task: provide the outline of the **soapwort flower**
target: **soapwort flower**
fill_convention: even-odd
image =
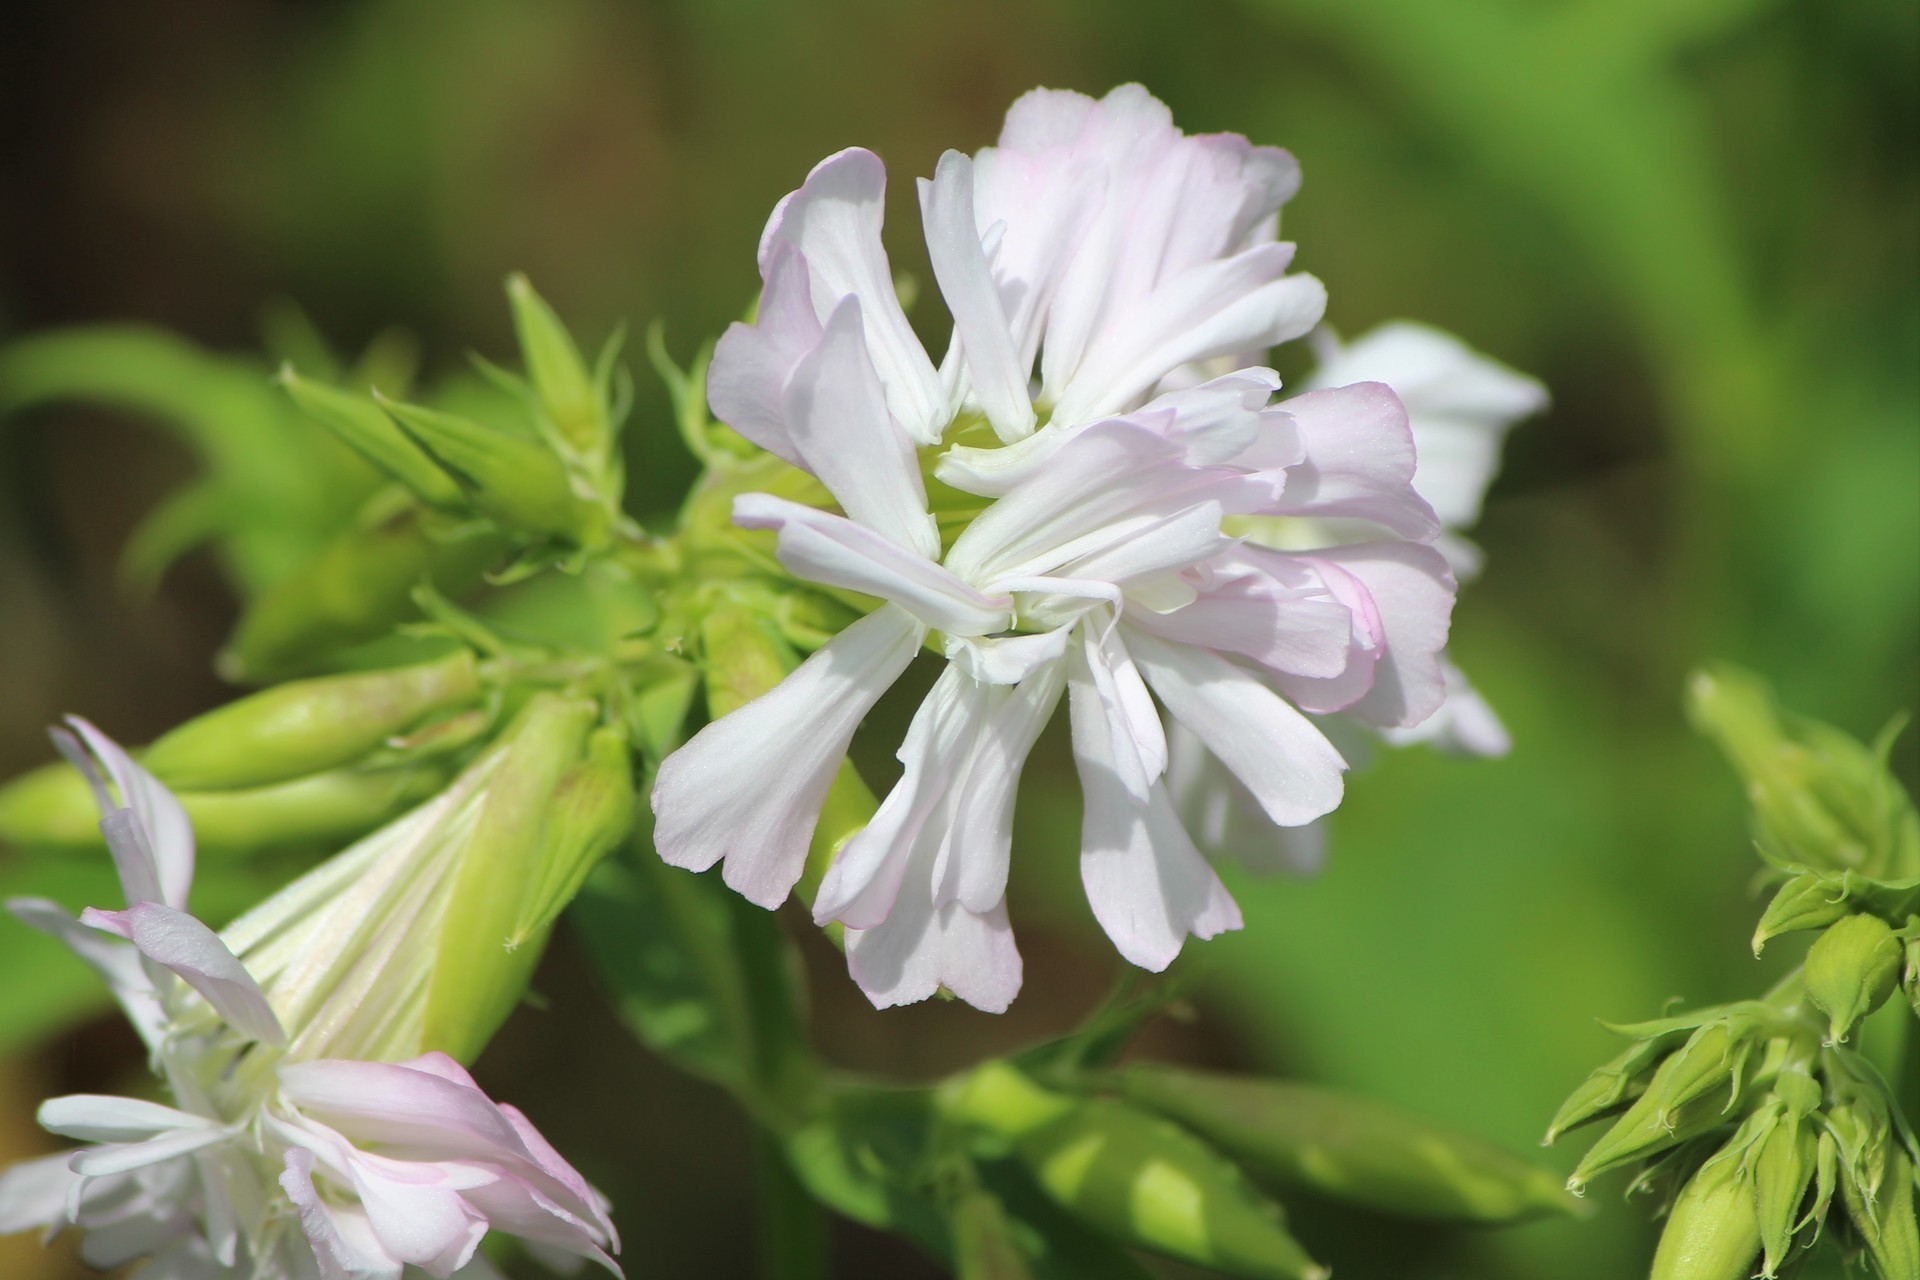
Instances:
[[[1320,390],[1275,408],[1276,375],[1254,366],[1196,383],[1194,365],[1299,337],[1320,318],[1325,292],[1311,277],[1286,275],[1293,247],[1276,242],[1277,210],[1299,183],[1291,157],[1232,136],[1186,137],[1137,85],[1100,99],[1040,90],[1015,103],[999,144],[971,159],[950,151],[919,190],[929,251],[955,326],[953,344],[938,370],[906,326],[879,238],[885,171],[871,152],[833,155],[776,207],[760,245],[764,296],[755,322],[728,331],[708,373],[713,411],[750,440],[821,480],[839,513],[760,493],[735,500],[736,523],[776,533],[779,562],[798,578],[880,602],[763,697],[713,722],[659,769],[655,845],[670,864],[702,870],[722,861],[726,881],[756,903],[776,907],[798,882],[826,792],[858,724],[930,639],[948,660],[898,752],[905,771],[870,823],[839,851],[812,904],[817,920],[844,923],[852,975],[879,1006],[926,998],[942,986],[983,1009],[1005,1009],[1022,978],[1004,904],[1012,815],[1020,769],[1065,691],[1084,803],[1081,874],[1094,913],[1127,960],[1163,970],[1186,939],[1240,927],[1238,909],[1173,812],[1162,709],[1238,777],[1274,824],[1303,825],[1339,804],[1345,761],[1303,713],[1344,710],[1380,725],[1413,725],[1438,708],[1453,578],[1431,542],[1441,523],[1413,488],[1414,444],[1399,400],[1380,384]],[[1246,517],[1365,523],[1372,538],[1274,551],[1232,537],[1228,522]]]
[[[399,1277],[410,1267],[436,1277],[495,1275],[477,1246],[491,1229],[517,1236],[547,1257],[597,1260],[618,1273],[607,1252],[618,1247],[605,1202],[514,1107],[493,1102],[450,1055],[420,1049],[418,1016],[452,850],[473,823],[501,756],[487,756],[438,798],[312,872],[219,935],[186,910],[195,856],[193,831],[176,797],[102,733],[77,717],[55,740],[93,784],[127,907],[70,916],[48,900],[16,899],[7,905],[24,922],[60,938],[105,979],[145,1044],[172,1103],[91,1094],[54,1098],[40,1108],[42,1125],[85,1146],[14,1166],[0,1174],[0,1231],[82,1229],[82,1257],[99,1268],[150,1258],[146,1276]],[[381,1050],[406,1044],[400,1060],[380,1060]]]

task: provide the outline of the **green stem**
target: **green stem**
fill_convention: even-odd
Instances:
[[[764,1129],[756,1127],[754,1142],[761,1257],[760,1274],[764,1280],[826,1280],[830,1273],[830,1254],[826,1213],[797,1180],[776,1137]]]

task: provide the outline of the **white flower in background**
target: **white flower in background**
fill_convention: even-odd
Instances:
[[[490,1229],[514,1234],[548,1257],[597,1260],[617,1272],[606,1251],[618,1245],[603,1201],[516,1109],[491,1101],[455,1060],[434,1051],[394,1063],[341,1056],[342,1045],[390,1037],[413,994],[394,953],[418,936],[434,896],[434,848],[484,782],[484,771],[303,878],[219,935],[185,910],[195,862],[193,833],[178,799],[98,730],[74,718],[81,742],[59,733],[62,748],[93,783],[128,906],[118,911],[87,910],[77,921],[46,900],[16,899],[7,904],[20,919],[65,941],[104,978],[144,1041],[173,1104],[83,1094],[49,1100],[39,1111],[43,1127],[87,1145],[0,1171],[0,1231],[81,1229],[85,1261],[102,1269],[148,1258],[141,1275],[163,1280],[230,1275],[398,1280],[406,1269],[473,1280],[498,1274],[476,1248]]]
[[[736,325],[720,343],[708,378],[715,413],[750,439],[821,479],[844,516],[756,493],[736,501],[737,523],[777,531],[780,562],[797,577],[882,600],[765,696],[714,722],[660,767],[655,845],[671,864],[702,870],[723,861],[726,882],[762,906],[778,906],[799,879],[825,794],[857,726],[933,632],[948,662],[898,752],[905,771],[869,825],[840,851],[814,902],[816,918],[846,924],[851,973],[879,1006],[923,999],[942,986],[983,1009],[1005,1009],[1022,978],[1004,904],[1015,790],[1025,757],[1066,690],[1085,805],[1081,873],[1095,915],[1129,961],[1161,970],[1185,941],[1240,926],[1238,910],[1173,813],[1162,709],[1234,773],[1271,823],[1304,825],[1338,805],[1345,762],[1302,712],[1346,710],[1380,726],[1414,725],[1440,705],[1452,576],[1430,542],[1441,524],[1412,486],[1415,456],[1403,408],[1383,385],[1321,390],[1273,408],[1277,376],[1253,367],[1195,385],[1176,370],[1304,334],[1325,305],[1318,282],[1284,274],[1292,248],[1275,242],[1276,211],[1299,181],[1290,157],[1231,136],[1186,138],[1146,92],[1130,85],[1100,100],[1040,90],[1015,103],[1000,143],[972,160],[949,151],[920,195],[929,250],[954,322],[954,344],[938,371],[905,324],[880,240],[884,169],[858,149],[830,157],[776,208],[760,246],[764,293],[755,325]],[[1268,550],[1226,535],[1223,520],[1285,517],[1305,527],[1363,520],[1379,532],[1366,543]],[[924,470],[959,494],[930,512]]]
[[[1500,452],[1510,428],[1547,408],[1548,394],[1540,383],[1472,350],[1454,336],[1426,325],[1401,320],[1381,325],[1347,345],[1322,328],[1312,336],[1319,363],[1306,382],[1310,388],[1332,388],[1362,379],[1390,385],[1404,404],[1419,456],[1413,484],[1446,527],[1435,543],[1462,583],[1478,576],[1483,561],[1478,548],[1461,534],[1479,519],[1485,494],[1500,466]],[[1168,775],[1182,815],[1208,853],[1232,857],[1255,870],[1316,871],[1325,860],[1326,822],[1278,830],[1265,821],[1256,800],[1226,771],[1210,767],[1197,741],[1176,732]],[[1500,756],[1510,748],[1510,738],[1495,712],[1443,653],[1446,698],[1436,713],[1411,726],[1374,726],[1376,735],[1396,747],[1421,743],[1465,755]],[[1322,725],[1353,755],[1365,751],[1364,735],[1343,731],[1335,719]],[[1266,533],[1283,546],[1301,535],[1297,528],[1252,529],[1256,541]],[[1330,536],[1316,529],[1309,538]]]

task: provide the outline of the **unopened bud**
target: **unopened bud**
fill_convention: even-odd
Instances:
[[[535,882],[510,936],[509,946],[518,947],[541,937],[576,894],[595,865],[633,831],[636,798],[631,755],[624,730],[602,726],[589,737],[586,757],[563,775],[552,797],[543,826]]]
[[[467,503],[458,486],[436,462],[402,432],[369,396],[350,393],[300,377],[290,364],[282,368],[277,378],[294,400],[313,419],[431,506],[454,512],[467,510]]]
[[[1710,1081],[1704,1090],[1696,1088],[1700,1079],[1677,1054],[1661,1064],[1647,1090],[1584,1155],[1567,1185],[1577,1194],[1597,1175],[1670,1149],[1726,1123],[1727,1116],[1738,1107],[1738,1093],[1730,1101],[1713,1087],[1722,1081]],[[1691,1099],[1678,1105],[1670,1101],[1677,1082],[1693,1090]],[[1731,1067],[1723,1080],[1731,1080]]]
[[[507,290],[522,355],[539,408],[570,453],[596,467],[604,464],[611,451],[613,436],[604,398],[571,336],[550,306],[534,290],[526,277],[516,273],[507,280]]]
[[[1671,1032],[1641,1038],[1615,1058],[1594,1071],[1566,1100],[1550,1123],[1542,1145],[1551,1145],[1563,1134],[1600,1117],[1643,1094],[1653,1071],[1660,1061],[1682,1038],[1682,1033]]]
[[[1808,1114],[1779,1100],[1756,1112],[1752,1122],[1757,1128],[1746,1150],[1745,1167],[1754,1191],[1756,1216],[1764,1252],[1763,1275],[1771,1280],[1790,1254],[1792,1238],[1800,1220],[1801,1207],[1816,1170],[1818,1147],[1817,1131]],[[1793,1077],[1812,1085],[1810,1078],[1798,1074]]]
[[[1903,957],[1901,945],[1890,926],[1876,916],[1855,913],[1840,920],[1829,927],[1808,951],[1804,969],[1808,997],[1830,1018],[1829,1043],[1844,1042],[1857,1022],[1877,1009],[1891,993],[1898,980]]]
[[[1651,1273],[1651,1280],[1749,1280],[1761,1243],[1753,1189],[1742,1175],[1738,1161],[1722,1153],[1701,1166],[1675,1199],[1661,1235]]]
[[[486,783],[460,853],[428,991],[423,1042],[463,1061],[478,1053],[518,1001],[541,950],[538,946],[513,947],[512,941],[524,907],[542,872],[543,834],[557,787],[580,757],[599,708],[591,700],[538,693],[501,736],[502,756]]]
[[[497,533],[468,524],[454,527],[415,504],[379,512],[334,539],[248,606],[221,656],[222,674],[237,681],[257,682],[310,673],[346,647],[386,634],[395,623],[416,613],[413,592],[424,581],[449,597],[464,594],[496,560],[506,544]]]
[[[433,713],[462,705],[478,697],[480,684],[472,653],[463,649],[440,660],[381,671],[295,681],[254,694],[203,715],[163,735],[140,756],[144,766],[173,789],[187,791],[241,788],[282,781],[354,763]]]
[[[577,494],[561,459],[543,443],[455,415],[383,399],[381,403],[409,436],[453,474],[475,505],[512,530],[590,547],[604,544],[611,521],[605,506]]]
[[[1916,1220],[1914,1165],[1905,1147],[1896,1140],[1881,1145],[1872,1179],[1863,1178],[1843,1161],[1838,1180],[1848,1215],[1880,1278],[1902,1278],[1920,1276],[1920,1224]]]
[[[1257,1280],[1322,1280],[1328,1271],[1311,1260],[1284,1227],[1280,1206],[1257,1191],[1229,1161],[1185,1129],[1120,1102],[1106,1099],[1084,1100],[1046,1090],[1006,1063],[992,1061],[943,1093],[942,1104],[951,1117],[1005,1137],[1049,1197],[1096,1230],[1128,1245]]]
[[[1558,1176],[1479,1138],[1434,1125],[1372,1099],[1322,1088],[1142,1064],[1127,1069],[1120,1078],[1125,1098],[1181,1122],[1257,1177],[1308,1189],[1397,1216],[1493,1224],[1520,1221],[1547,1214],[1579,1212],[1579,1203],[1565,1191]]]
[[[1766,942],[1779,935],[1808,929],[1823,928],[1849,913],[1849,877],[1846,873],[1834,874],[1803,873],[1794,876],[1781,886],[1765,910],[1752,938],[1752,947],[1756,955],[1760,954]]]

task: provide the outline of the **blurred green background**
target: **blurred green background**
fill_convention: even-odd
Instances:
[[[1564,1092],[1613,1048],[1593,1019],[1648,1017],[1670,996],[1700,1003],[1756,993],[1799,945],[1749,959],[1751,859],[1732,777],[1678,713],[1683,672],[1709,656],[1739,659],[1772,677],[1788,704],[1865,736],[1920,699],[1920,10],[1909,0],[1449,0],[977,0],[973,3],[509,0],[130,0],[114,6],[17,4],[0,21],[0,336],[108,319],[162,323],[213,349],[253,349],[263,301],[292,297],[346,350],[396,321],[416,333],[429,370],[512,351],[501,277],[522,268],[586,339],[661,316],[680,358],[742,310],[757,284],[752,250],[768,209],[824,153],[859,142],[891,166],[895,266],[927,278],[908,182],[947,148],[985,145],[1020,90],[1144,81],[1190,131],[1231,130],[1294,150],[1307,175],[1284,229],[1331,291],[1330,321],[1349,335],[1394,316],[1433,322],[1549,383],[1555,408],[1517,433],[1479,534],[1491,564],[1456,614],[1456,654],[1514,730],[1512,757],[1482,764],[1409,751],[1381,761],[1350,788],[1329,870],[1314,883],[1234,881],[1249,927],[1182,959],[1205,972],[1197,1019],[1152,1030],[1149,1052],[1354,1086],[1529,1150]],[[0,775],[49,758],[41,727],[70,709],[135,743],[229,695],[210,670],[234,606],[211,556],[191,555],[144,594],[123,590],[114,563],[138,518],[198,467],[179,438],[136,416],[58,405],[0,423]],[[754,1275],[750,1135],[723,1098],[650,1062],[599,1007],[579,954],[563,935],[538,980],[547,1007],[522,1012],[478,1068],[615,1197],[632,1273],[663,1279]],[[1118,968],[1076,890],[1073,792],[1037,775],[1023,794],[1013,907],[1028,965],[1027,992],[1003,1019],[947,1004],[873,1014],[823,947],[812,952],[819,1031],[838,1062],[922,1077],[1066,1026],[1093,1004]],[[1596,1218],[1487,1235],[1408,1228],[1299,1203],[1297,1231],[1344,1280],[1617,1280],[1644,1267],[1652,1232],[1614,1178],[1595,1189]],[[0,1158],[50,1149],[29,1118],[46,1093],[107,1088],[140,1067],[131,1033],[19,993],[83,988],[49,951],[0,946],[0,981],[29,1012],[0,1019]],[[658,381],[642,372],[629,459],[635,508],[657,517],[691,476]],[[907,1247],[846,1227],[837,1238],[838,1275],[934,1275]],[[69,1253],[0,1240],[0,1275],[69,1275]],[[1911,786],[1919,757],[1910,734],[1895,759]],[[1544,1156],[1570,1168],[1578,1140]],[[943,342],[937,306],[916,315]],[[0,890],[20,880],[0,850]]]

